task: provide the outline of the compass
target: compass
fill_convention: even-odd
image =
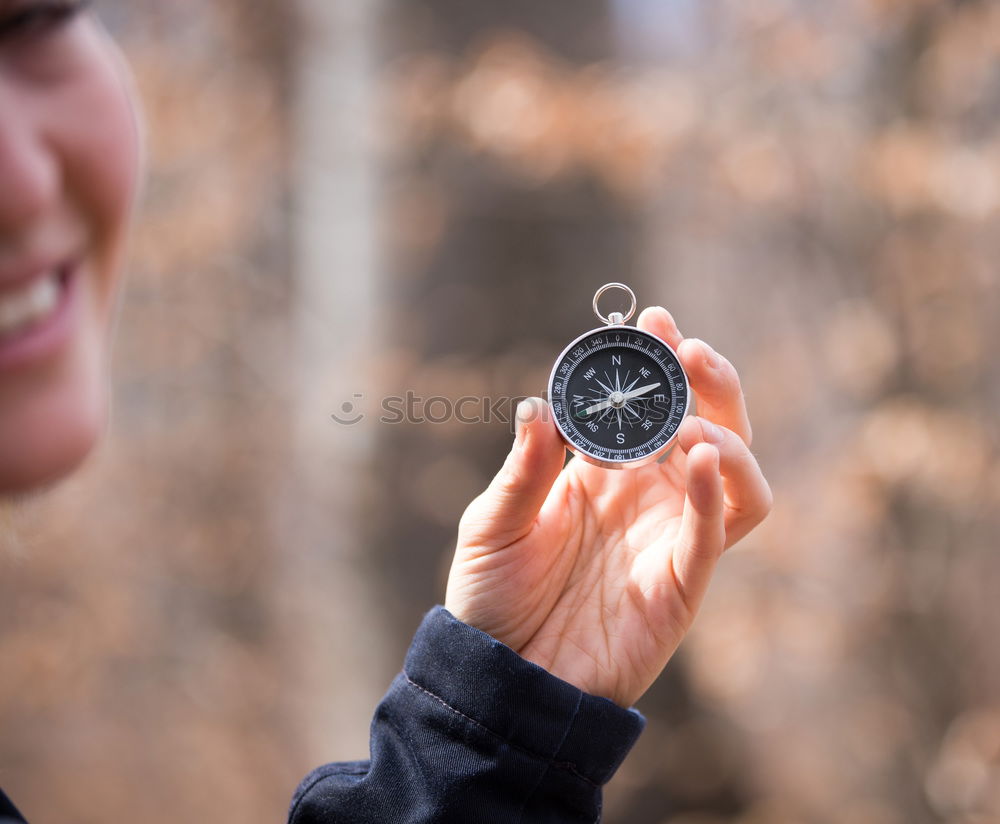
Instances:
[[[594,312],[606,326],[584,333],[569,344],[554,363],[549,382],[549,400],[557,427],[569,448],[588,462],[609,469],[635,468],[663,457],[672,446],[683,418],[691,411],[692,399],[688,378],[674,350],[657,336],[626,324],[636,310],[636,297],[627,285],[609,282],[598,290],[593,299]],[[598,302],[609,290],[623,290],[630,298],[628,313],[612,312],[606,317],[600,313]]]

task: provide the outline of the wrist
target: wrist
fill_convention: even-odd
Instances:
[[[577,651],[577,656],[570,657],[551,654],[530,646],[516,651],[523,659],[539,667],[555,677],[572,685],[586,694],[608,700],[625,710],[630,709],[641,696],[645,689],[636,689],[636,685],[624,682],[602,667],[593,659]]]
[[[575,771],[597,786],[607,781],[641,732],[645,722],[639,712],[617,706],[606,698],[588,693],[531,662],[491,636],[456,619],[447,609],[436,608],[427,615],[406,658],[405,675],[413,684],[510,743],[557,763],[573,763]]]

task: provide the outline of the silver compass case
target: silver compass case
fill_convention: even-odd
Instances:
[[[684,418],[693,411],[693,397],[688,378],[674,350],[665,341],[650,333],[625,324],[637,308],[634,292],[623,284],[611,283],[598,290],[593,301],[594,312],[606,325],[580,335],[565,348],[553,365],[548,384],[548,400],[557,428],[570,450],[589,463],[608,469],[632,469],[663,459],[676,442],[676,434]],[[599,311],[598,302],[603,293],[618,288],[629,294],[631,305],[627,313],[611,313],[606,317]]]

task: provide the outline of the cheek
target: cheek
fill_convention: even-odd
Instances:
[[[65,95],[50,133],[53,146],[61,160],[66,204],[87,227],[89,268],[94,278],[93,289],[103,317],[108,313],[119,277],[141,166],[141,154],[137,107],[128,71],[116,48],[96,25],[88,24],[86,47],[92,51],[86,72],[81,72]]]

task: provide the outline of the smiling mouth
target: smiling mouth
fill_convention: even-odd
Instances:
[[[63,264],[19,287],[0,293],[0,342],[17,337],[46,322],[58,310],[61,295],[67,284],[72,266],[68,264]]]

